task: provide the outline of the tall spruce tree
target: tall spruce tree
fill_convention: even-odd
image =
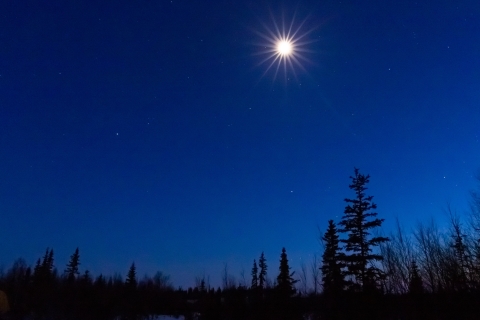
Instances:
[[[54,254],[53,249],[51,249],[47,248],[41,264],[41,268],[43,273],[50,275],[53,271],[54,267],[53,262],[54,264]]]
[[[409,284],[408,289],[410,294],[420,294],[424,292],[423,283],[423,281],[416,263],[414,259],[410,265],[410,269]]]
[[[290,269],[285,248],[282,248],[281,258],[280,259],[279,274],[277,277],[277,284],[276,288],[282,295],[286,296],[290,296],[296,292],[294,285],[297,281],[293,279],[294,274],[295,272],[290,273]]]
[[[93,280],[90,274],[90,272],[89,270],[85,270],[84,274],[81,276],[81,280],[84,285],[91,285],[93,284]]]
[[[42,266],[41,259],[39,258],[36,263],[35,267],[34,268],[34,277],[39,277],[42,272]]]
[[[258,280],[259,281],[258,284],[259,288],[262,289],[264,288],[266,283],[267,267],[266,260],[264,254],[264,252],[262,252],[259,261],[259,266],[260,270]]]
[[[136,270],[135,263],[132,263],[132,264],[127,274],[127,275],[125,283],[126,284],[127,288],[134,289],[137,287]]]
[[[339,245],[339,237],[336,226],[333,220],[328,220],[328,228],[322,238],[325,248],[322,258],[322,264],[321,268],[323,285],[325,293],[330,293],[339,292],[343,290],[345,286],[345,281],[343,271],[342,269],[346,266],[344,262],[345,258]]]
[[[453,250],[453,262],[451,262],[450,280],[455,289],[461,291],[467,289],[470,283],[468,275],[473,273],[474,270],[471,267],[474,263],[465,240],[466,236],[463,231],[458,217],[451,214],[451,236],[452,238],[450,246]]]
[[[47,282],[53,279],[54,273],[54,264],[53,266],[54,258],[54,254],[53,249],[51,249],[47,248],[42,260],[40,259],[39,258],[34,269],[34,281],[38,282],[47,281]]]
[[[66,276],[67,274],[67,279],[69,282],[73,282],[77,277],[79,274],[79,269],[80,261],[79,250],[80,249],[76,248],[75,252],[71,255],[70,260],[65,271]]]
[[[255,258],[254,260],[251,274],[252,278],[251,285],[251,289],[256,290],[258,287],[258,269]]]
[[[54,253],[53,249],[50,249],[50,250],[47,261],[47,266],[50,273],[52,273],[54,268]]]
[[[350,177],[353,183],[349,186],[355,193],[356,197],[353,199],[346,198],[347,205],[339,225],[344,227],[338,231],[346,234],[347,238],[339,241],[345,244],[345,249],[346,253],[344,261],[347,266],[346,274],[353,285],[353,290],[356,287],[364,291],[368,287],[375,287],[378,279],[384,276],[381,270],[375,267],[373,262],[383,260],[382,255],[374,252],[373,249],[389,239],[385,237],[375,236],[371,236],[371,230],[375,228],[380,227],[384,219],[374,218],[378,215],[374,211],[377,207],[373,201],[373,196],[367,196],[365,192],[370,176],[359,173],[359,169],[355,168],[354,171],[355,175]]]

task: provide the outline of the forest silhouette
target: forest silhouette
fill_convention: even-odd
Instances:
[[[81,271],[81,251],[76,247],[66,267],[56,266],[54,250],[48,247],[41,258],[31,267],[21,258],[14,261],[12,266],[0,275],[0,319],[146,319],[158,315],[170,315],[187,319],[431,319],[480,319],[480,205],[480,187],[470,193],[471,205],[468,215],[462,218],[447,206],[445,212],[449,219],[449,227],[440,229],[433,220],[427,224],[421,223],[411,232],[406,233],[397,219],[395,229],[386,236],[381,229],[384,220],[376,211],[377,207],[368,191],[369,175],[365,175],[355,168],[349,187],[353,195],[345,199],[346,207],[340,221],[329,220],[327,229],[319,237],[323,252],[321,258],[315,255],[309,266],[302,264],[299,274],[291,271],[286,248],[279,249],[279,259],[267,261],[264,251],[252,260],[251,280],[237,281],[224,264],[221,287],[211,287],[207,277],[196,277],[194,286],[187,289],[175,288],[168,275],[159,271],[153,276],[138,277],[135,262],[131,265],[124,280],[120,274],[92,276],[88,270]]]

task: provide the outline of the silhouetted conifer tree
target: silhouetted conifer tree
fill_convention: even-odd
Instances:
[[[369,181],[370,175],[359,174],[359,169],[355,168],[355,175],[351,178],[353,183],[349,186],[355,193],[356,197],[353,199],[344,199],[348,204],[344,211],[344,215],[339,223],[343,228],[338,231],[347,234],[347,239],[339,240],[345,244],[345,249],[347,253],[345,260],[347,267],[346,275],[352,277],[354,288],[359,286],[362,291],[369,287],[376,286],[376,281],[383,276],[382,271],[374,266],[371,262],[380,261],[384,258],[379,254],[373,252],[373,248],[390,239],[383,237],[371,237],[370,229],[380,227],[384,219],[373,218],[378,215],[373,210],[377,208],[376,204],[372,202],[373,196],[365,196],[366,185]],[[370,217],[375,219],[368,220]]]
[[[89,270],[85,270],[84,274],[82,275],[81,279],[84,284],[88,284],[89,285],[93,283],[93,280],[90,274],[90,271]]]
[[[123,299],[122,307],[123,311],[124,319],[128,320],[132,319],[136,319],[139,312],[140,312],[140,308],[139,293],[137,288],[137,284],[136,269],[135,263],[132,263],[131,267],[130,267],[125,280],[125,285],[124,290],[125,288]]]
[[[266,259],[264,255],[264,252],[262,252],[259,261],[259,266],[260,270],[258,280],[258,284],[259,288],[263,289],[265,286],[266,282],[267,268]]]
[[[34,270],[34,274],[36,277],[45,278],[52,274],[53,270],[53,265],[54,257],[53,259],[54,254],[52,249],[47,248],[45,254],[44,253],[43,259],[38,259]]]
[[[451,267],[450,275],[450,279],[455,290],[466,290],[470,284],[469,277],[467,276],[474,272],[472,256],[465,240],[466,236],[463,232],[460,222],[458,217],[453,214],[449,208],[451,223],[451,233],[452,241],[450,245],[453,250],[454,260]]]
[[[410,270],[410,274],[409,289],[409,293],[416,294],[424,293],[423,292],[424,290],[422,277],[421,276],[417,265],[415,260],[414,259],[411,263]]]
[[[94,284],[95,286],[104,287],[105,287],[107,283],[106,282],[105,277],[101,274],[95,279]]]
[[[38,285],[44,285],[51,280],[53,280],[54,274],[54,265],[53,267],[54,256],[53,249],[47,248],[43,259],[38,259],[36,265],[34,269],[34,282]]]
[[[251,289],[256,290],[258,287],[258,269],[255,258],[254,260],[251,274],[252,278],[251,285]]]
[[[54,260],[54,254],[53,249],[50,249],[48,256],[44,257],[43,265],[46,269],[46,270],[50,275],[53,271],[54,265],[53,266]],[[48,249],[47,250],[48,252]]]
[[[67,279],[69,282],[73,282],[79,274],[79,267],[80,263],[79,256],[79,250],[80,249],[76,248],[75,252],[71,255],[70,260],[65,271],[66,275],[67,275]]]
[[[343,253],[340,252],[341,249],[339,245],[339,238],[336,226],[333,220],[328,220],[328,228],[321,240],[324,242],[325,248],[322,258],[322,265],[321,267],[324,292],[338,292],[344,290],[345,282],[344,275],[342,270],[346,264],[342,262],[345,258]]]
[[[35,267],[34,268],[34,277],[37,278],[38,278],[42,271],[42,268],[41,259],[39,258],[36,263]]]
[[[137,287],[136,270],[135,263],[132,263],[132,264],[127,274],[126,280],[125,283],[128,288],[135,288]]]
[[[53,263],[54,259],[53,249],[47,248],[42,260],[43,261],[38,260],[34,270],[33,281],[31,289],[32,311],[37,317],[44,317],[53,303],[53,297],[55,294],[55,288],[56,274],[54,271]]]
[[[297,281],[293,279],[294,274],[295,272],[290,273],[290,269],[285,248],[282,248],[282,251],[280,259],[279,274],[277,277],[277,285],[276,287],[282,295],[286,296],[290,296],[296,292],[294,285]]]

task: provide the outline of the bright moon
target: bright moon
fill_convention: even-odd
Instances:
[[[254,30],[264,41],[258,44],[263,48],[255,54],[263,56],[263,58],[258,65],[264,64],[267,66],[262,78],[271,69],[274,73],[274,81],[279,73],[284,73],[286,81],[291,77],[287,76],[292,72],[295,78],[298,68],[306,72],[302,62],[312,63],[305,55],[312,51],[308,49],[308,45],[316,40],[308,40],[307,37],[315,28],[304,31],[302,29],[306,21],[306,19],[297,24],[294,20],[295,13],[288,24],[282,17],[281,23],[277,23],[272,14],[272,24],[269,26],[263,22],[264,32]]]
[[[292,45],[289,41],[285,40],[283,40],[278,43],[277,48],[278,53],[285,56],[286,55],[288,55],[292,53]]]

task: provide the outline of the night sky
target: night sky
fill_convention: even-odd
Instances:
[[[297,270],[301,259],[308,261],[320,250],[317,227],[325,229],[328,219],[340,220],[345,206],[344,198],[353,196],[348,186],[355,167],[371,177],[368,193],[374,196],[380,218],[386,218],[383,229],[388,234],[396,217],[407,227],[432,218],[442,221],[447,202],[461,214],[468,209],[469,192],[476,184],[475,175],[480,166],[480,3],[476,0],[454,1],[439,0],[415,1],[249,1],[218,0],[94,1],[9,1],[0,2],[0,261],[6,269],[20,256],[32,265],[48,247],[54,248],[57,268],[62,272],[72,252],[79,246],[83,271],[88,268],[94,275],[120,273],[124,275],[134,260],[140,276],[160,270],[170,275],[175,286],[191,287],[196,276],[209,275],[211,284],[218,285],[225,262],[238,280],[243,267],[247,276],[255,259],[265,250],[270,278],[276,277],[282,247],[286,247],[291,266]],[[280,66],[266,52],[272,45],[268,40],[285,26],[295,32],[294,63]]]

